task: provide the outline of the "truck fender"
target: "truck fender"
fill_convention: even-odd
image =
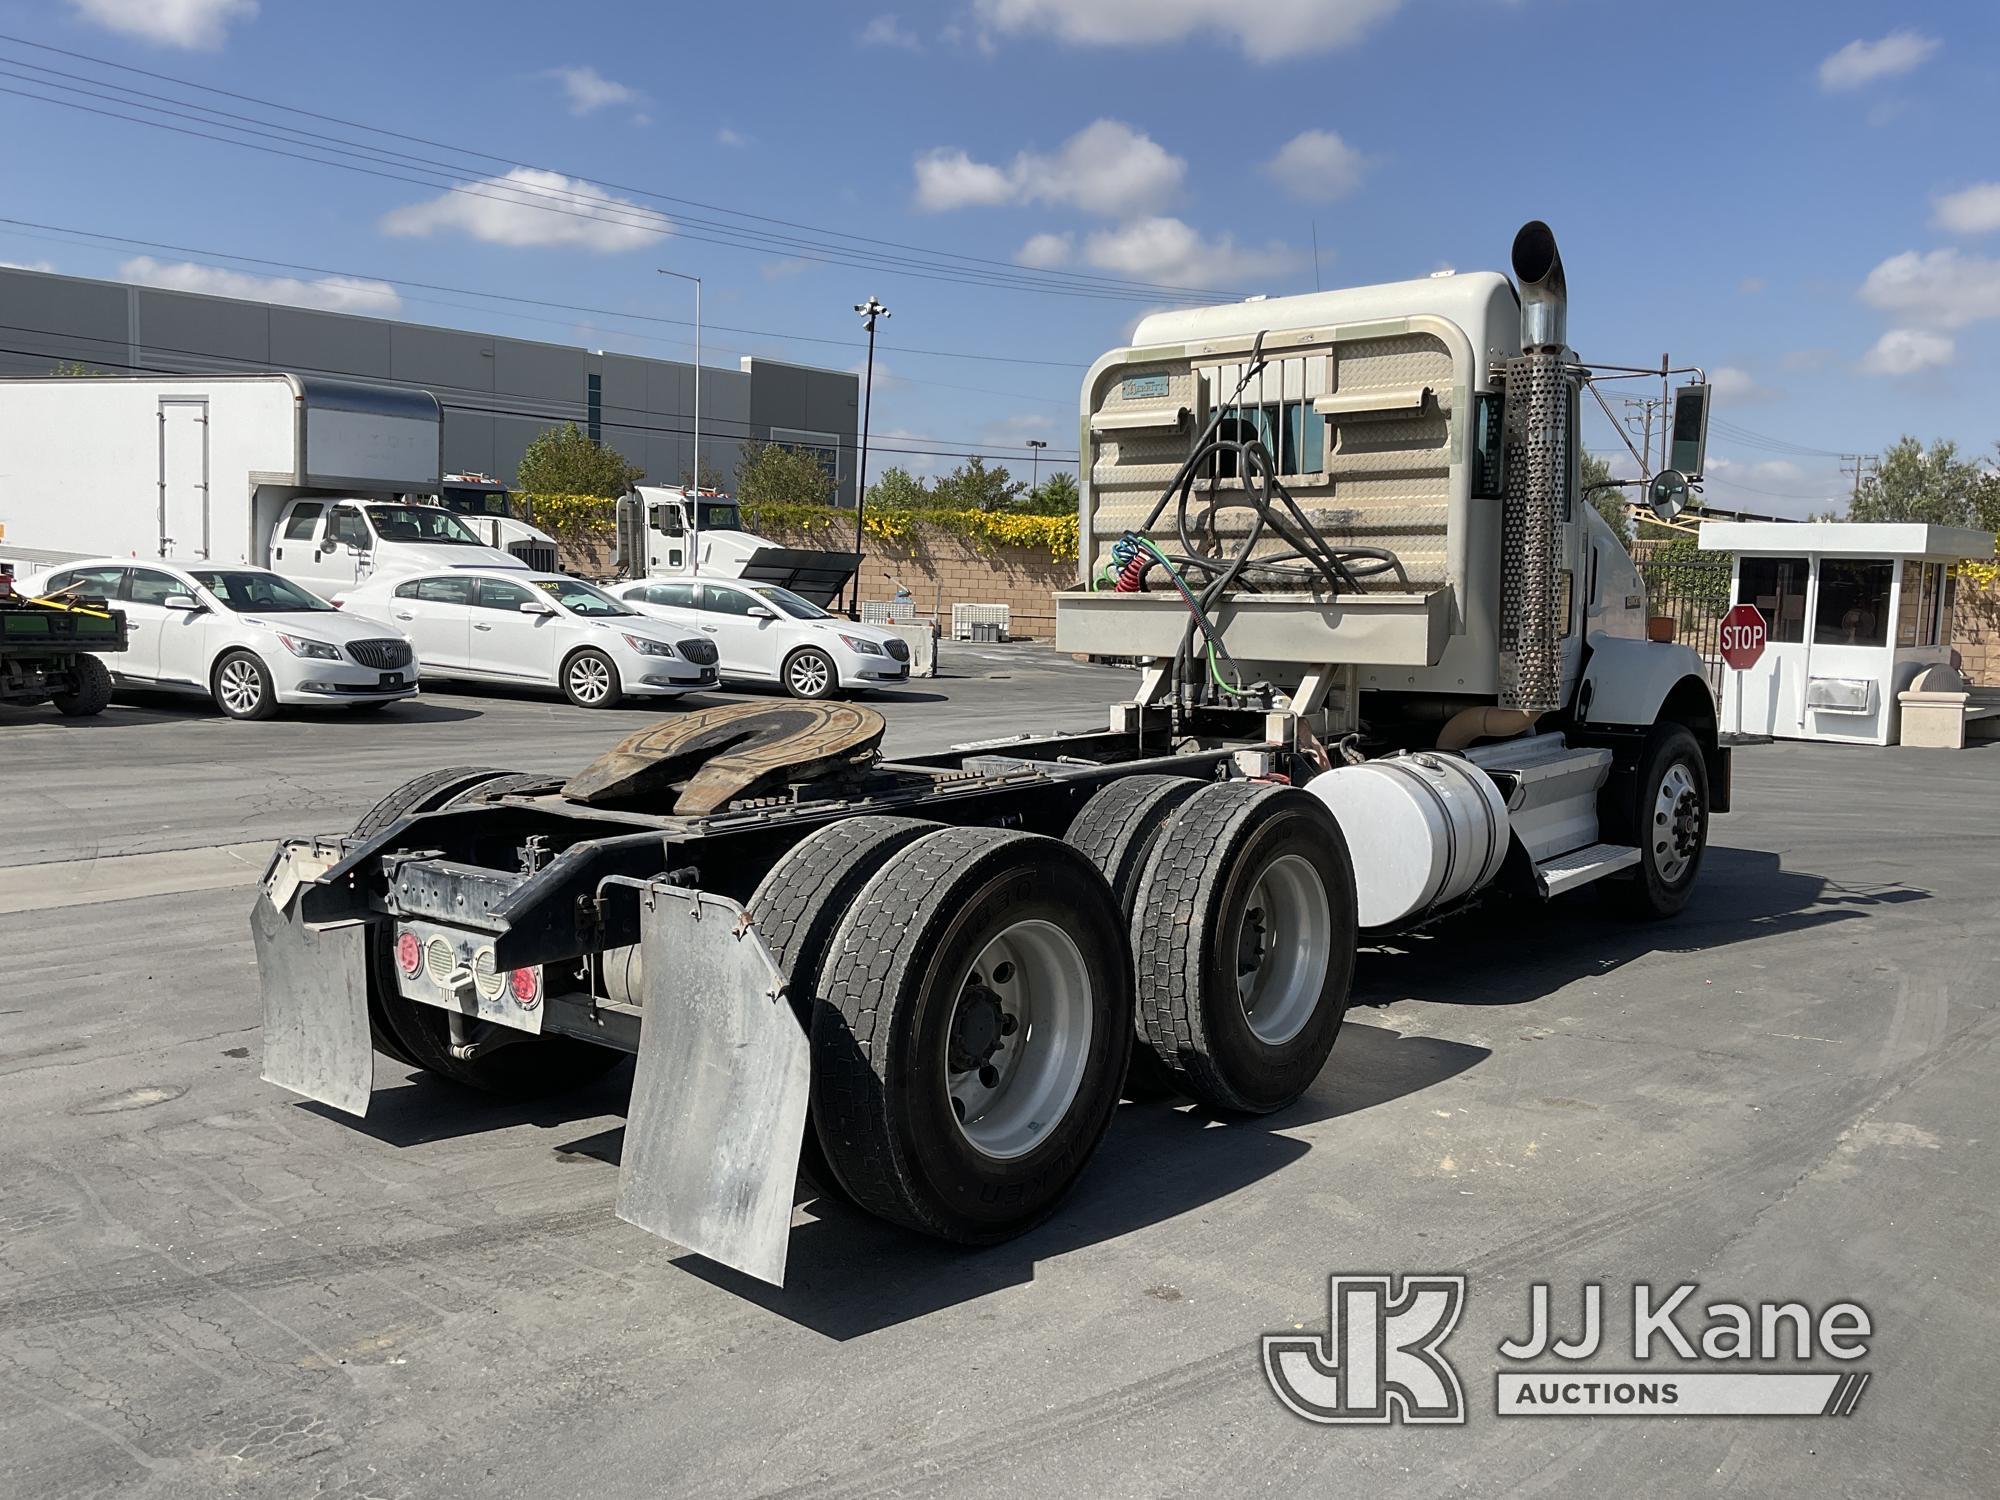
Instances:
[[[1574,722],[1587,735],[1616,739],[1622,733],[1645,732],[1664,720],[1685,725],[1701,743],[1709,774],[1711,810],[1720,813],[1729,810],[1730,776],[1729,751],[1719,744],[1717,702],[1700,657],[1687,645],[1594,635],[1575,697]]]

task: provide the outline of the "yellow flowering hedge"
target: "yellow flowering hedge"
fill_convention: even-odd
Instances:
[[[937,508],[889,509],[870,507],[863,515],[863,536],[880,544],[905,544],[922,529],[957,536],[980,548],[1010,547],[1043,552],[1054,562],[1073,562],[1078,556],[1078,519],[1074,513],[1052,516]],[[528,520],[562,540],[580,542],[607,536],[615,524],[615,500],[595,496],[517,495]],[[744,524],[757,533],[825,534],[834,538],[852,534],[853,512],[827,506],[790,503],[742,503]]]

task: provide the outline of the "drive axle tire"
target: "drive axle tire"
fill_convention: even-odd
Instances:
[[[1132,1039],[1129,956],[1114,897],[1096,869],[1080,853],[1049,837],[973,827],[942,829],[919,838],[889,859],[862,889],[834,934],[822,971],[813,1031],[813,1117],[833,1170],[852,1202],[882,1217],[952,1242],[990,1244],[1019,1234],[1045,1218],[1074,1184],[1101,1140],[1117,1104]]]
[[[1137,967],[1136,1026],[1140,1037],[1188,1095],[1215,1110],[1265,1114],[1294,1103],[1317,1078],[1337,1038],[1351,988],[1356,942],[1356,900],[1351,860],[1339,827],[1323,804],[1300,788],[1239,781],[1208,785],[1188,799],[1159,836],[1139,882],[1131,928]]]
[[[1653,726],[1639,754],[1632,801],[1623,808],[1608,809],[1606,836],[1639,847],[1641,860],[1630,878],[1606,882],[1607,892],[1630,915],[1643,920],[1661,920],[1677,914],[1689,900],[1705,849],[1708,830],[1709,791],[1706,764],[1696,736],[1681,723],[1663,722]]]
[[[477,785],[512,773],[499,768],[470,766],[455,766],[424,773],[394,790],[363,814],[354,827],[353,836],[367,838],[385,830],[402,818],[439,809],[461,792]]]
[[[107,707],[111,699],[113,687],[112,676],[104,662],[95,655],[81,654],[74,661],[69,690],[51,695],[50,700],[61,714],[70,717],[84,717],[98,715]]]
[[[1065,840],[1092,861],[1110,884],[1129,927],[1140,876],[1159,835],[1177,809],[1206,784],[1191,777],[1167,775],[1133,775],[1103,787],[1090,797],[1066,831]],[[1181,1089],[1177,1079],[1143,1044],[1134,1046],[1123,1095],[1136,1102],[1154,1102],[1175,1097]]]

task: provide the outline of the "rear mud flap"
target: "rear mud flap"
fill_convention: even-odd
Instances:
[[[294,892],[282,911],[267,893],[260,893],[252,912],[251,923],[263,1002],[263,1080],[355,1116],[365,1116],[373,1087],[374,1057],[368,1010],[365,922],[341,922],[316,926],[303,922]]]
[[[641,902],[641,949],[645,991],[644,1014],[621,1167],[617,1216],[717,1262],[774,1285],[782,1285],[810,1084],[808,1041],[784,992],[779,966],[739,905],[722,898],[672,887],[649,886]]]

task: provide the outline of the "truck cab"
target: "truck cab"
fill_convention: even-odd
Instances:
[[[779,585],[824,608],[840,594],[859,568],[859,554],[783,547],[744,529],[736,498],[719,491],[640,486],[619,500],[617,510],[618,567],[625,578],[692,578],[698,575]]]
[[[472,473],[447,473],[442,477],[436,503],[459,517],[483,544],[512,554],[533,570],[551,573],[558,571],[558,550],[555,538],[517,515],[507,486],[487,475]]]
[[[459,517],[439,506],[348,496],[315,496],[289,501],[273,527],[269,550],[271,568],[331,602],[366,578],[449,568],[529,568],[514,554],[484,545]]]

